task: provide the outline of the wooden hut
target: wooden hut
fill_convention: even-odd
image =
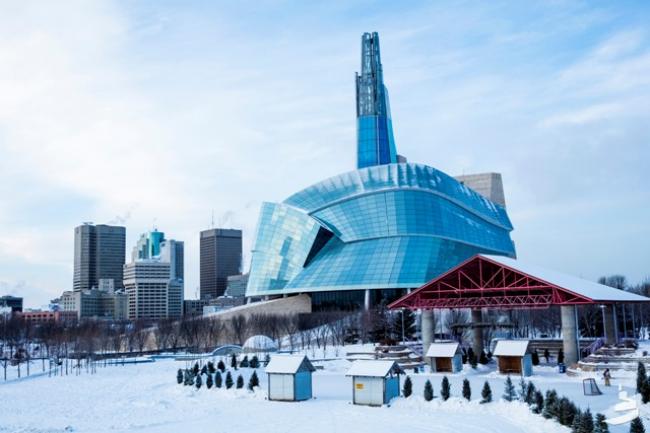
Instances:
[[[529,349],[529,340],[498,340],[493,354],[497,359],[498,371],[503,374],[517,374],[525,376],[532,376],[532,358]]]
[[[429,359],[432,372],[456,373],[462,371],[462,356],[459,343],[455,342],[433,342],[430,346],[425,356]]]
[[[265,369],[268,376],[268,396],[269,400],[287,401],[300,401],[312,398],[312,374],[315,369],[314,367],[306,356],[292,356],[274,355]]]
[[[400,375],[403,371],[396,362],[392,361],[376,360],[358,360],[353,363],[346,376],[352,376],[352,383],[353,403],[360,405],[379,406],[389,403],[391,399],[400,396]]]

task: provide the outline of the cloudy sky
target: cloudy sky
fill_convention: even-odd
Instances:
[[[635,284],[650,275],[650,27],[650,5],[643,2],[415,2],[331,1],[308,5],[300,1],[203,2],[117,1],[12,2],[0,0],[0,292],[25,296],[27,306],[37,307],[72,286],[73,228],[84,221],[126,224],[129,251],[140,233],[155,226],[172,238],[186,241],[186,297],[194,297],[198,286],[198,233],[214,220],[220,226],[244,229],[245,267],[261,201],[280,201],[292,193],[322,179],[355,168],[354,71],[359,69],[360,35],[365,31],[380,32],[385,79],[389,88],[398,151],[413,162],[426,163],[450,174],[501,171],[519,258],[591,279],[619,272]]]

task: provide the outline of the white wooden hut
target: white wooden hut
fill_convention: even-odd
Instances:
[[[529,350],[529,340],[498,340],[493,355],[497,357],[497,364],[499,372],[503,374],[519,374],[525,376],[532,376],[532,357]]]
[[[360,405],[380,406],[389,403],[391,399],[400,396],[400,375],[403,371],[396,362],[383,360],[358,360],[353,363],[346,376],[352,376],[352,383],[353,403]]]
[[[316,370],[307,357],[303,355],[299,356],[275,355],[271,359],[265,370],[268,376],[268,396],[269,400],[289,401],[300,401],[312,398],[312,373]]]
[[[437,372],[456,373],[462,371],[462,356],[459,343],[455,342],[435,342],[430,345],[425,357],[430,359],[429,360],[432,372]]]

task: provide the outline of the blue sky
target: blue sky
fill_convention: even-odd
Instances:
[[[83,221],[125,223],[129,252],[141,232],[156,226],[172,238],[186,241],[186,297],[194,297],[198,283],[198,233],[209,226],[212,212],[218,225],[245,229],[245,268],[261,201],[280,201],[292,193],[322,179],[355,168],[354,72],[359,68],[360,35],[365,31],[380,32],[385,79],[390,93],[397,148],[413,162],[426,163],[452,175],[488,171],[502,172],[519,258],[590,279],[619,272],[635,284],[650,275],[650,191],[647,174],[650,150],[650,5],[643,2],[349,2],[158,2],[0,2],[0,292],[26,296],[27,306],[39,306],[72,286],[73,228]]]

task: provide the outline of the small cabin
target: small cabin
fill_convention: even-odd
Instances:
[[[356,360],[346,374],[346,376],[352,376],[352,385],[353,403],[359,405],[380,406],[384,404],[388,404],[390,400],[400,395],[400,375],[403,371],[396,362],[384,360]]]
[[[283,401],[300,401],[307,400],[312,398],[312,374],[315,370],[315,368],[306,356],[274,355],[265,369],[268,376],[268,396],[269,400]]]
[[[425,356],[429,361],[432,372],[457,373],[462,371],[462,356],[459,343],[455,342],[433,342],[430,346]]]
[[[498,371],[503,374],[517,374],[528,377],[532,375],[532,357],[529,350],[529,340],[499,340],[496,344],[493,354],[497,359]]]

